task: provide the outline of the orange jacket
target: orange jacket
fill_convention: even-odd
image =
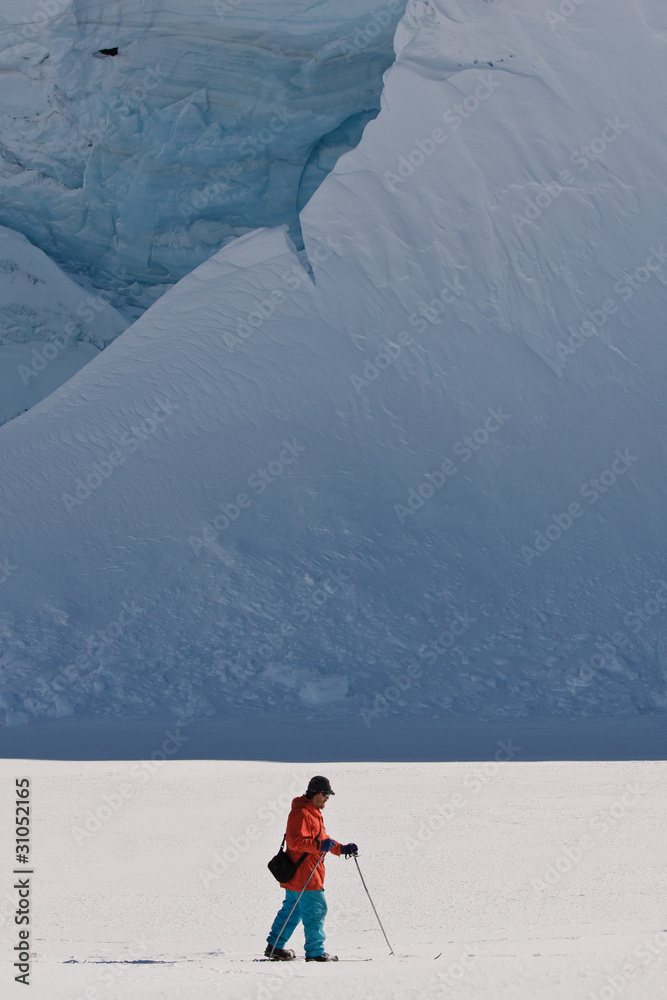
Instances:
[[[319,844],[328,837],[322,819],[322,812],[305,796],[299,796],[292,801],[291,811],[288,818],[286,834],[286,847],[288,855],[293,862],[298,862],[304,851],[307,855],[299,866],[295,875],[289,882],[280,884],[283,888],[300,892],[316,865],[321,852]],[[325,871],[323,858],[308,885],[307,891],[322,889],[324,885]],[[330,853],[341,856],[341,844],[336,842]]]

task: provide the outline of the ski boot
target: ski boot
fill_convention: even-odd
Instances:
[[[274,948],[268,943],[264,953],[266,958],[269,958],[274,961],[287,961],[294,960],[296,956],[294,951],[290,949]]]

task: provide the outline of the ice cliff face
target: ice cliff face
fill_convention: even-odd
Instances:
[[[405,0],[327,0],[304,8],[298,0],[195,0],[186,4],[179,0],[34,0],[4,0],[0,10],[0,77],[2,81],[0,168],[0,222],[23,233],[71,274],[85,274],[96,286],[117,292],[116,304],[144,307],[228,240],[258,226],[288,223],[295,238],[300,239],[297,213],[341,152],[357,143],[365,123],[378,112],[383,73],[393,59],[392,37]]]
[[[667,357],[664,335],[667,193],[663,177],[667,150],[660,98],[667,83],[667,17],[662,3],[595,0],[552,8],[550,0],[412,2],[398,34],[400,54],[384,81],[383,108],[356,149],[343,156],[300,214],[311,276],[281,228],[261,229],[231,243],[179,283],[65,386],[0,431],[2,699],[9,724],[49,715],[172,712],[181,717],[253,707],[361,713],[366,723],[391,712],[442,712],[491,716],[633,714],[667,708],[667,577],[663,550]],[[95,45],[122,44],[122,36],[97,33]]]

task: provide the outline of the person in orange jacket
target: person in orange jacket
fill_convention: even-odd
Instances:
[[[303,920],[306,961],[336,961],[337,957],[324,952],[324,921],[327,911],[324,889],[325,870],[323,852],[350,858],[358,852],[357,844],[343,845],[328,837],[322,822],[322,811],[333,791],[327,778],[319,775],[311,778],[306,793],[293,800],[287,824],[286,839],[287,854],[298,867],[293,879],[280,885],[286,890],[284,903],[275,918],[268,937],[265,955],[273,960],[291,961],[296,958],[295,951],[283,948],[299,923]]]

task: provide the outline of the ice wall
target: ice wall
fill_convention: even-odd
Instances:
[[[395,712],[490,717],[638,716],[667,708],[667,580],[664,551],[667,350],[664,336],[667,196],[662,98],[667,82],[667,18],[661,3],[591,0],[554,19],[549,0],[413,2],[399,32],[399,57],[387,76],[381,115],[367,126],[359,146],[340,160],[300,215],[312,278],[280,228],[255,231],[230,244],[180,282],[68,384],[0,430],[2,702],[9,724],[49,716],[236,714],[249,708],[352,715],[362,727]]]
[[[316,153],[324,146],[342,152],[358,141],[363,124],[378,111],[383,73],[393,59],[392,36],[406,0],[329,0],[306,7],[296,0],[157,0],[148,4],[134,0],[5,0],[0,10],[0,71],[2,79],[0,170],[0,222],[23,233],[70,273],[84,273],[99,287],[114,290],[117,304],[144,307],[227,241],[258,226],[288,223],[298,242],[297,201],[301,207],[334,161]]]

